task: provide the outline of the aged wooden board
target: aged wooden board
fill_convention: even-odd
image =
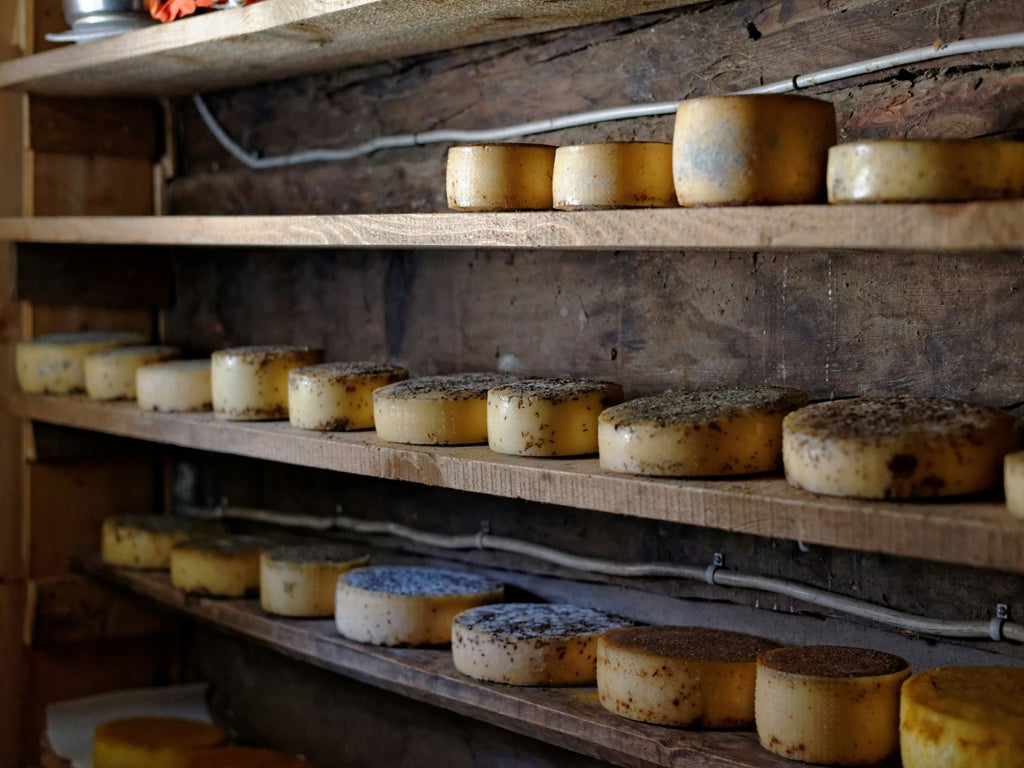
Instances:
[[[153,101],[100,99],[64,99],[41,97],[32,97],[29,109],[30,118],[29,131],[32,150],[62,154],[100,155],[142,158],[155,163],[162,151],[162,137],[163,119],[158,103]]]

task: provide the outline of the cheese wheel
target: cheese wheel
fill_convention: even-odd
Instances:
[[[868,397],[814,404],[788,414],[783,423],[783,457],[786,476],[789,483],[816,493],[851,497],[901,499],[960,495],[982,491],[997,486],[1002,476],[1003,457],[1020,446],[1016,418],[1000,409],[946,399],[902,396]]]
[[[1024,668],[990,667],[947,667],[929,670],[913,676],[903,684],[900,708],[900,746],[903,768],[1024,768]]]
[[[300,757],[288,753],[249,747],[230,746],[210,749],[201,749],[190,751],[182,764],[182,768],[310,768],[309,763]]]
[[[219,418],[238,421],[288,419],[288,375],[292,369],[319,363],[323,358],[323,350],[299,346],[248,346],[214,351],[211,360],[211,385],[214,414]]]
[[[572,456],[596,453],[598,448],[597,416],[607,407],[622,402],[624,395],[620,384],[590,379],[556,378],[552,379],[523,379],[494,387],[487,392],[487,439],[490,448],[499,453],[528,456]]]
[[[1007,507],[1010,513],[1019,517],[1024,517],[1024,451],[1018,451],[1007,455],[1004,459],[1004,490]]]
[[[673,145],[673,174],[678,201],[682,206],[817,203],[826,199],[825,179],[828,148],[836,143],[836,121],[834,107],[829,102],[798,95],[729,95],[684,100],[677,109]]]
[[[172,717],[135,717],[115,720],[100,724],[94,729],[92,752],[92,764],[94,768],[183,768],[187,754],[192,750],[217,746],[226,741],[226,734],[221,728],[212,724]]]
[[[180,357],[180,350],[172,346],[121,346],[94,353],[85,358],[83,366],[86,392],[90,398],[99,400],[136,399],[136,371],[143,366]]]
[[[667,392],[657,396],[636,399],[608,409],[600,414],[598,432],[600,463],[604,469],[647,476],[714,476],[761,473],[777,470],[781,465],[782,421],[788,412],[807,404],[807,395],[800,390],[780,387],[733,387],[717,389]]]
[[[196,537],[212,535],[224,532],[224,527],[219,522],[192,519],[171,515],[125,515],[105,518],[102,526],[101,543],[101,557],[104,563],[121,567],[140,569],[169,569],[171,552],[174,546]]]
[[[835,646],[783,647],[765,652],[758,658],[755,688],[755,717],[759,741],[764,748],[779,755],[804,762],[847,765],[877,764],[895,754],[899,747],[899,710],[900,686],[911,673],[908,664],[899,657],[876,650]]]
[[[373,391],[375,429],[379,438],[390,442],[439,445],[452,444],[470,444],[487,442],[487,393],[489,389],[511,381],[514,377],[500,373],[466,373],[424,377],[398,382]]]
[[[613,629],[597,640],[597,684],[600,703],[609,711],[634,720],[664,725],[721,728],[747,727],[754,723],[754,692],[757,658],[760,653],[779,646],[776,642],[747,634],[695,627],[653,626]]]
[[[334,614],[336,585],[340,575],[356,567],[366,566],[370,560],[368,556],[341,545],[321,544],[317,545],[295,545],[279,547],[263,552],[260,558],[260,603],[265,612],[294,617],[329,617]]]
[[[431,645],[451,642],[452,618],[465,609],[502,600],[505,588],[498,582],[469,573],[433,568],[390,566],[371,566],[350,571],[338,577],[335,607],[336,626],[342,636],[359,642],[390,646],[401,645]]]
[[[452,147],[448,150],[446,178],[447,200],[450,209],[461,211],[496,211],[552,209],[552,176],[556,147],[547,145],[506,143],[502,144],[482,144]]]
[[[830,203],[967,201],[1024,197],[1024,142],[975,140],[971,141],[863,141],[830,147],[828,156],[827,177],[828,198]]]
[[[623,141],[590,144],[563,146],[556,149],[552,180],[553,204],[556,209],[570,210],[640,207],[675,207],[677,203],[672,173],[672,144],[662,142],[632,142]]]
[[[292,369],[288,376],[289,421],[292,425],[299,428],[322,431],[370,429],[374,427],[372,394],[373,390],[408,377],[408,371],[403,366],[369,362],[337,362]]]
[[[142,366],[136,372],[136,395],[139,407],[144,410],[171,412],[207,410],[212,407],[211,372],[211,363],[209,358],[192,360],[179,360]]]
[[[170,558],[170,579],[174,586],[188,593],[206,596],[238,598],[258,593],[260,585],[260,556],[265,551],[280,544],[268,538],[255,536],[217,536],[189,540],[172,548]]]
[[[63,333],[40,336],[28,341],[18,342],[15,352],[17,380],[22,391],[31,394],[67,394],[85,390],[84,360],[90,355],[103,350],[119,346],[143,344],[148,340],[145,334],[130,332],[82,332],[78,333]]]
[[[599,636],[610,629],[631,625],[629,620],[590,608],[568,604],[506,603],[475,608],[456,615],[452,623],[452,651],[454,666],[463,674],[477,679],[520,686],[559,686],[593,684],[596,676],[596,644]]]

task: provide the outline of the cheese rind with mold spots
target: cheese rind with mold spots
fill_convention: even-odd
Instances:
[[[688,391],[670,391],[660,395],[632,400],[606,410],[600,415],[598,433],[600,462],[603,469],[646,476],[712,476],[762,473],[778,469],[781,465],[782,419],[787,413],[808,403],[806,394],[797,389],[780,387],[731,387]]]
[[[84,360],[90,355],[113,347],[144,344],[147,340],[146,334],[132,332],[113,332],[91,331],[89,332],[48,334],[18,343],[15,350],[15,360],[17,380],[22,391],[31,394],[68,394],[85,390]]]
[[[569,210],[644,207],[677,207],[672,172],[672,144],[665,142],[620,141],[563,146],[556,149],[552,182],[553,204],[556,209]]]
[[[372,392],[376,389],[408,378],[408,370],[401,366],[374,362],[330,362],[290,370],[288,378],[289,422],[295,427],[317,431],[360,430],[374,428]]]
[[[249,346],[218,350],[213,353],[211,360],[211,387],[214,414],[219,418],[240,421],[288,419],[288,375],[292,369],[319,363],[323,361],[323,350],[302,346]]]
[[[90,398],[99,400],[136,399],[137,393],[136,381],[138,370],[143,366],[174,359],[180,357],[180,350],[174,346],[152,345],[150,346],[120,346],[94,353],[85,358],[83,365],[86,393]]]
[[[170,578],[174,586],[188,593],[206,596],[238,598],[258,593],[260,584],[260,555],[265,551],[281,544],[269,537],[230,535],[193,539],[175,546],[171,551],[170,562]]]
[[[366,566],[369,562],[369,556],[348,546],[329,544],[291,545],[279,547],[263,552],[260,558],[260,602],[263,610],[273,614],[294,617],[328,617],[334,615],[336,584],[340,575],[354,568]]]
[[[1002,477],[1004,456],[1021,445],[1017,421],[1012,415],[997,408],[946,399],[902,395],[885,397],[866,397],[813,404],[788,415],[783,424],[783,460],[788,483],[816,493],[860,498],[903,499],[961,495],[983,491],[997,486]]]
[[[172,515],[125,515],[109,517],[103,521],[101,536],[101,558],[105,564],[136,569],[169,569],[172,548],[192,538],[223,533],[226,528],[219,522],[193,519]]]
[[[521,686],[561,686],[593,684],[596,674],[597,639],[605,631],[633,624],[627,619],[586,607],[564,604],[508,603],[469,610],[455,617],[452,623],[452,649],[454,666],[461,672],[476,679]]]
[[[212,408],[211,363],[209,358],[190,360],[176,360],[142,366],[136,372],[136,396],[139,407],[144,410],[171,412],[201,411]]]
[[[543,210],[552,208],[552,176],[556,148],[550,145],[517,143],[459,145],[449,149],[447,154],[446,185],[447,201],[450,209],[461,211],[488,211]]]
[[[181,718],[165,717],[132,717],[104,722],[95,728],[92,744],[92,763],[95,768],[183,768],[188,751],[218,746],[226,741],[227,735],[219,726]]]
[[[515,455],[554,457],[592,454],[598,451],[598,416],[605,408],[623,401],[623,390],[620,384],[590,379],[554,378],[550,379],[524,379],[494,387],[487,392],[487,437],[489,447],[496,452]]]

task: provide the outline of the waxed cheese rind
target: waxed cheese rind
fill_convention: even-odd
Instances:
[[[461,211],[490,211],[543,210],[552,208],[552,177],[556,147],[547,145],[504,143],[456,146],[449,149],[447,157],[446,182],[447,201],[450,209]]]

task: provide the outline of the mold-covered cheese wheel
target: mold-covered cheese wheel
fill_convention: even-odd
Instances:
[[[552,176],[556,147],[547,145],[506,143],[502,144],[481,144],[452,147],[448,150],[446,180],[448,208],[461,211],[498,211],[552,209]]]
[[[860,765],[880,763],[899,750],[899,710],[900,686],[910,674],[909,664],[899,657],[876,650],[838,646],[784,647],[767,651],[758,658],[755,688],[755,716],[759,742],[769,751],[798,761],[823,764]]]
[[[348,639],[378,645],[431,645],[451,642],[452,617],[469,608],[502,600],[505,588],[499,582],[470,573],[434,568],[391,566],[371,566],[350,571],[338,577],[335,607],[335,620],[339,633]]]
[[[796,204],[822,202],[826,199],[825,179],[828,148],[836,143],[835,110],[830,102],[797,95],[732,95],[698,98],[682,102],[677,110],[673,146],[673,173],[678,202],[684,206],[768,204]]]
[[[262,609],[273,614],[295,617],[328,617],[334,614],[336,585],[340,575],[357,567],[367,566],[369,558],[365,553],[354,551],[351,547],[326,543],[282,546],[263,552],[260,559],[260,600]]]
[[[292,425],[299,428],[322,431],[370,429],[374,427],[372,392],[376,389],[408,378],[408,371],[403,366],[372,362],[332,362],[290,370],[288,377],[289,420]]]
[[[90,355],[113,347],[144,344],[147,340],[146,334],[132,332],[97,332],[88,332],[48,334],[18,343],[15,351],[17,380],[22,391],[31,394],[66,394],[83,391],[85,387],[84,360]]]
[[[323,350],[300,346],[248,346],[215,351],[212,356],[211,379],[213,409],[216,417],[231,420],[271,420],[288,418],[288,374],[293,369],[322,362]]]
[[[180,357],[180,350],[172,346],[121,346],[90,354],[83,363],[86,392],[90,398],[101,400],[128,399],[136,399],[136,371],[143,366]]]
[[[457,615],[452,623],[452,651],[455,668],[473,678],[512,685],[539,686],[583,685],[594,683],[598,637],[608,630],[632,624],[629,620],[587,607],[565,604],[507,603],[476,608]]]
[[[552,379],[523,379],[494,387],[487,392],[487,436],[489,447],[496,452],[516,455],[553,457],[593,454],[598,450],[598,416],[605,408],[623,401],[623,390],[620,384],[590,379],[556,378]]]
[[[1006,503],[1010,513],[1019,517],[1024,517],[1024,451],[1017,451],[1007,455],[1004,459],[1004,488]]]
[[[788,414],[783,422],[783,457],[786,476],[790,483],[816,493],[852,497],[902,499],[960,495],[982,491],[997,486],[1002,477],[1003,457],[1020,446],[1016,418],[1000,409],[948,399],[902,396],[867,397],[814,404]]]
[[[311,768],[307,761],[297,756],[288,753],[271,750],[248,747],[229,746],[210,749],[202,749],[190,751],[182,764],[182,768]]]
[[[209,358],[191,360],[177,360],[143,366],[136,371],[136,396],[139,407],[144,410],[168,412],[200,411],[212,408],[211,363]]]
[[[183,768],[188,753],[192,750],[218,746],[226,741],[226,734],[221,728],[212,724],[172,717],[132,717],[105,722],[96,727],[93,737],[92,762],[94,768]]]
[[[174,586],[188,593],[206,596],[238,598],[258,593],[260,584],[260,555],[281,543],[267,537],[233,535],[193,539],[177,545],[172,549],[170,557],[170,578]]]
[[[552,183],[554,208],[565,210],[641,207],[673,207],[677,205],[672,174],[672,144],[660,142],[623,142],[614,142],[563,146],[556,149]]]
[[[609,711],[634,720],[665,725],[716,728],[748,727],[754,723],[754,692],[757,658],[760,653],[779,646],[776,642],[747,634],[699,627],[651,626],[616,629],[603,634],[597,641],[597,683],[600,702]]]
[[[828,200],[832,203],[883,202],[932,202],[982,200],[1024,197],[1024,142],[984,141],[865,141],[836,145],[829,150],[827,173]]]
[[[660,395],[632,400],[605,410],[599,417],[600,466],[613,471],[652,476],[707,476],[761,473],[778,469],[781,465],[782,421],[785,414],[807,404],[807,394],[797,389],[777,387],[734,387],[705,390],[670,391]]]
[[[190,539],[224,532],[224,526],[218,522],[193,519],[172,515],[126,515],[106,518],[103,523],[101,537],[101,559],[108,564],[121,567],[140,569],[168,569],[170,562],[170,555],[173,547]]]
[[[990,667],[946,667],[929,670],[911,677],[903,684],[900,709],[900,740],[903,768],[1024,768],[1024,668]]]

